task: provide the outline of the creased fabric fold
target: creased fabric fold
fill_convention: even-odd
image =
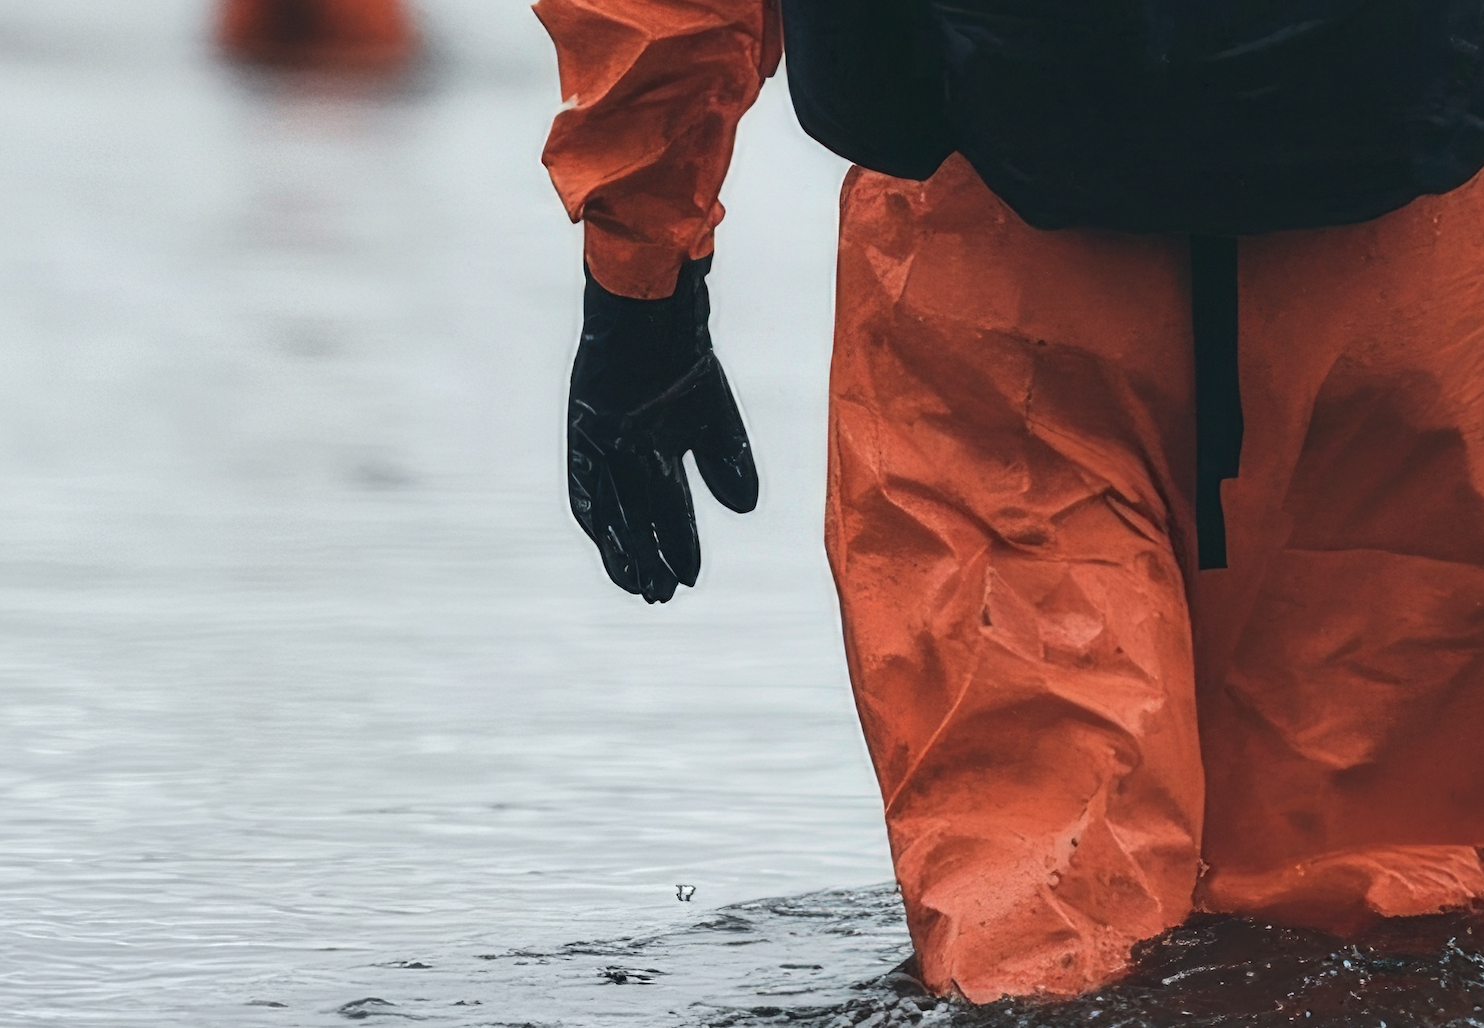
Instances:
[[[1484,321],[1484,182],[1420,201],[1373,224],[1242,241],[1240,363],[1249,425],[1240,477],[1225,484],[1232,567],[1198,573],[1193,556],[1193,402],[1186,242],[1182,237],[1032,230],[1009,213],[960,158],[921,185],[855,170],[843,190],[837,333],[832,375],[827,543],[839,593],[856,701],[885,799],[888,831],[921,969],[929,987],[984,1002],[1006,994],[1078,993],[1119,975],[1134,945],[1205,907],[1346,933],[1380,917],[1431,913],[1484,897],[1484,751],[1473,740],[1484,715],[1484,462],[1484,356],[1469,347]]]
[[[612,293],[650,300],[671,295],[682,262],[712,253],[714,229],[725,213],[717,198],[730,161],[737,125],[781,60],[781,37],[772,0],[541,0],[534,9],[556,45],[564,106],[555,119],[542,157],[570,218],[584,223],[586,260],[595,278]]]

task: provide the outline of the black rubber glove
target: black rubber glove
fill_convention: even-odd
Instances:
[[[684,264],[673,296],[658,300],[639,300],[611,294],[587,272],[582,337],[572,373],[568,412],[569,496],[575,518],[600,550],[608,575],[617,585],[654,603],[670,600],[680,582],[693,587],[700,569],[700,549],[690,492],[681,457],[690,450],[709,490],[722,504],[742,514],[755,508],[758,495],[757,473],[741,417],[711,343],[708,326],[709,299],[705,281],[712,259],[708,257]]]

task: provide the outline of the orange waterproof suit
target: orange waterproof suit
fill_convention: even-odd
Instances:
[[[401,0],[223,0],[218,23],[218,39],[226,53],[248,60],[320,67],[327,66],[385,67],[398,65],[410,58],[415,42],[411,20]]]
[[[1224,486],[1230,569],[1197,572],[1194,547],[1194,408],[1188,242],[1182,237],[1029,228],[956,156],[924,184],[853,169],[843,187],[826,532],[858,708],[883,793],[892,854],[925,984],[979,1002],[1013,994],[1082,992],[1118,975],[1134,943],[1178,923],[1197,906],[1349,932],[1377,917],[1428,913],[1484,897],[1484,749],[1474,744],[1484,698],[1484,180],[1361,225],[1245,238],[1239,249],[1240,372],[1246,430],[1240,476]],[[544,157],[571,216],[584,221],[591,271],[608,289],[636,297],[666,296],[682,260],[709,252],[735,125],[778,58],[776,21],[765,0],[541,0],[536,9],[558,46],[564,99]]]

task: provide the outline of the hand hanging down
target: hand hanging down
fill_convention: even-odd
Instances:
[[[705,281],[711,257],[685,262],[673,295],[653,301],[613,295],[587,273],[582,338],[572,373],[568,412],[569,497],[575,518],[598,547],[609,576],[619,586],[651,603],[669,601],[679,584],[694,586],[700,569],[700,550],[691,495],[681,457],[689,450],[708,488],[721,503],[740,514],[753,510],[758,498],[758,477],[742,419],[712,345],[708,328],[709,299]]]

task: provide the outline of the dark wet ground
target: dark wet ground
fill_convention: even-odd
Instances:
[[[930,997],[900,968],[856,985],[853,996],[839,1003],[763,1002],[698,1011],[694,1023],[709,1028],[750,1028],[761,1025],[795,1025],[801,1028],[879,1028],[922,1024],[950,1028],[1160,1028],[1179,1025],[1200,1028],[1293,1025],[1356,1028],[1484,1025],[1484,918],[1465,913],[1387,922],[1355,941],[1237,918],[1203,915],[1143,946],[1126,980],[1079,1000],[1046,1003],[1005,1001],[975,1009]],[[695,928],[724,925],[733,917],[755,932],[766,923],[774,936],[800,931],[786,923],[796,919],[807,935],[882,935],[887,923],[899,917],[893,891],[884,888],[741,905]],[[658,965],[648,972],[652,978],[664,972]]]

